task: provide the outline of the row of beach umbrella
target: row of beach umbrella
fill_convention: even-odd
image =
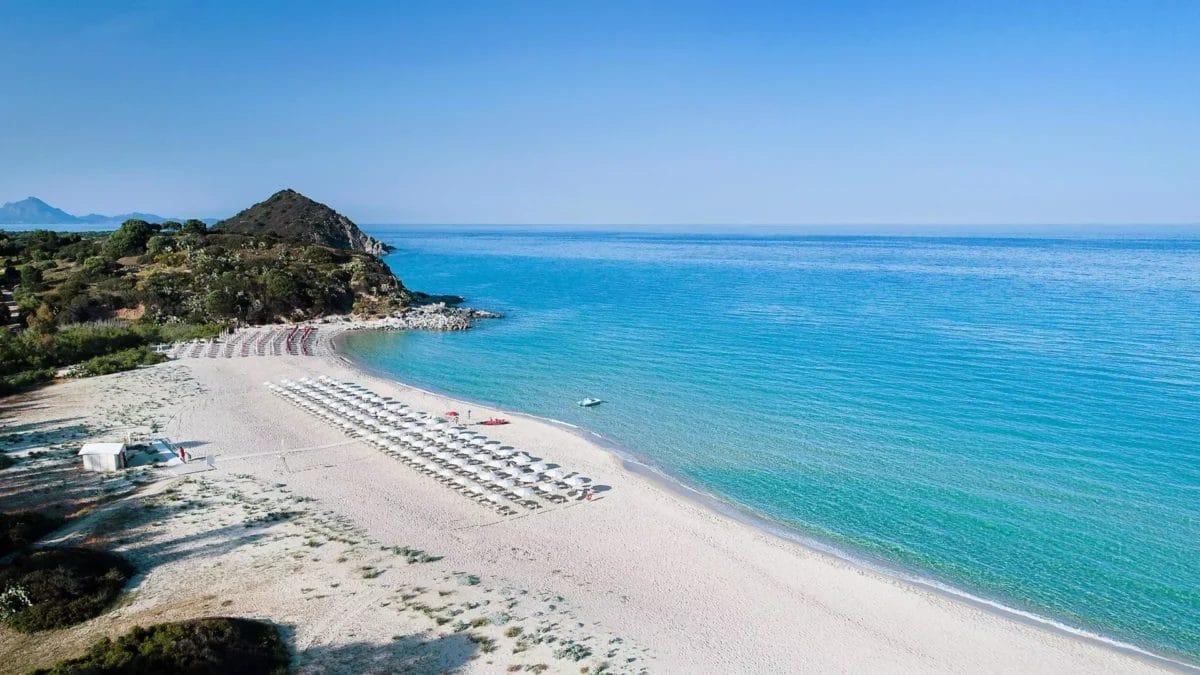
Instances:
[[[588,479],[564,471],[480,434],[383,397],[355,383],[341,382],[322,376],[315,379],[283,380],[278,384],[264,383],[270,390],[321,418],[464,494],[506,513],[513,513],[506,500],[532,509],[540,506],[537,500],[562,501],[569,494],[585,487]]]

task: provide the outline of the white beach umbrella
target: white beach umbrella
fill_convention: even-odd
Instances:
[[[516,483],[510,479],[504,479],[498,481],[495,483],[497,486],[506,490],[511,490],[516,487]]]
[[[456,458],[449,460],[449,464],[456,467],[465,468],[468,462],[460,458]]]
[[[386,446],[389,452],[399,453],[403,453],[404,449],[402,446],[393,444],[393,445]]]
[[[535,495],[532,489],[526,488],[517,488],[514,492],[517,496],[525,500],[532,499]]]
[[[579,476],[575,476],[565,480],[564,482],[573,487],[579,487],[583,486],[588,482],[583,477]]]
[[[518,455],[510,458],[509,461],[515,464],[524,466],[532,463],[532,459],[530,457],[522,455]]]
[[[485,463],[487,464],[485,465],[493,469],[505,469],[508,465],[506,461],[500,460],[493,460]]]
[[[534,463],[530,464],[528,468],[532,471],[540,473],[548,470],[549,466],[544,463]]]
[[[535,474],[529,473],[516,475],[516,478],[519,482],[527,484],[540,482],[540,478]]]
[[[514,454],[514,450],[501,448],[492,451],[492,455],[503,458],[511,458]]]

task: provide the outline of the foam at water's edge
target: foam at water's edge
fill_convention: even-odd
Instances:
[[[797,532],[780,523],[693,485],[664,471],[645,458],[596,432],[574,424],[552,418],[507,410],[493,404],[468,400],[447,392],[420,387],[399,380],[393,375],[353,359],[340,347],[344,332],[338,332],[329,341],[332,356],[345,365],[369,376],[390,381],[408,389],[452,400],[462,404],[493,408],[505,415],[538,421],[561,428],[580,437],[612,455],[625,470],[649,480],[657,486],[714,512],[792,544],[837,560],[971,605],[1007,618],[1043,628],[1119,651],[1180,672],[1200,673],[1200,667],[1149,651],[1141,647],[1006,605],[922,576],[862,553],[856,554]]]

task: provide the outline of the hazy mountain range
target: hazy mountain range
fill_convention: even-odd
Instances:
[[[182,218],[168,218],[148,213],[134,212],[114,215],[90,214],[79,216],[73,215],[50,205],[38,198],[31,196],[19,201],[6,203],[0,207],[0,224],[49,225],[74,224],[86,225],[97,224],[118,224],[130,219],[137,219],[158,224],[168,220],[182,221]],[[208,224],[214,224],[218,219],[201,219]]]

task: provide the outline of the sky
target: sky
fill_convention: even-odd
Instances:
[[[364,223],[480,224],[939,224],[1200,223],[1200,2],[1144,0],[800,2],[549,1],[545,2],[309,2],[0,0],[0,203],[34,195],[72,213],[146,211],[181,217],[225,217],[285,186],[296,189]]]

